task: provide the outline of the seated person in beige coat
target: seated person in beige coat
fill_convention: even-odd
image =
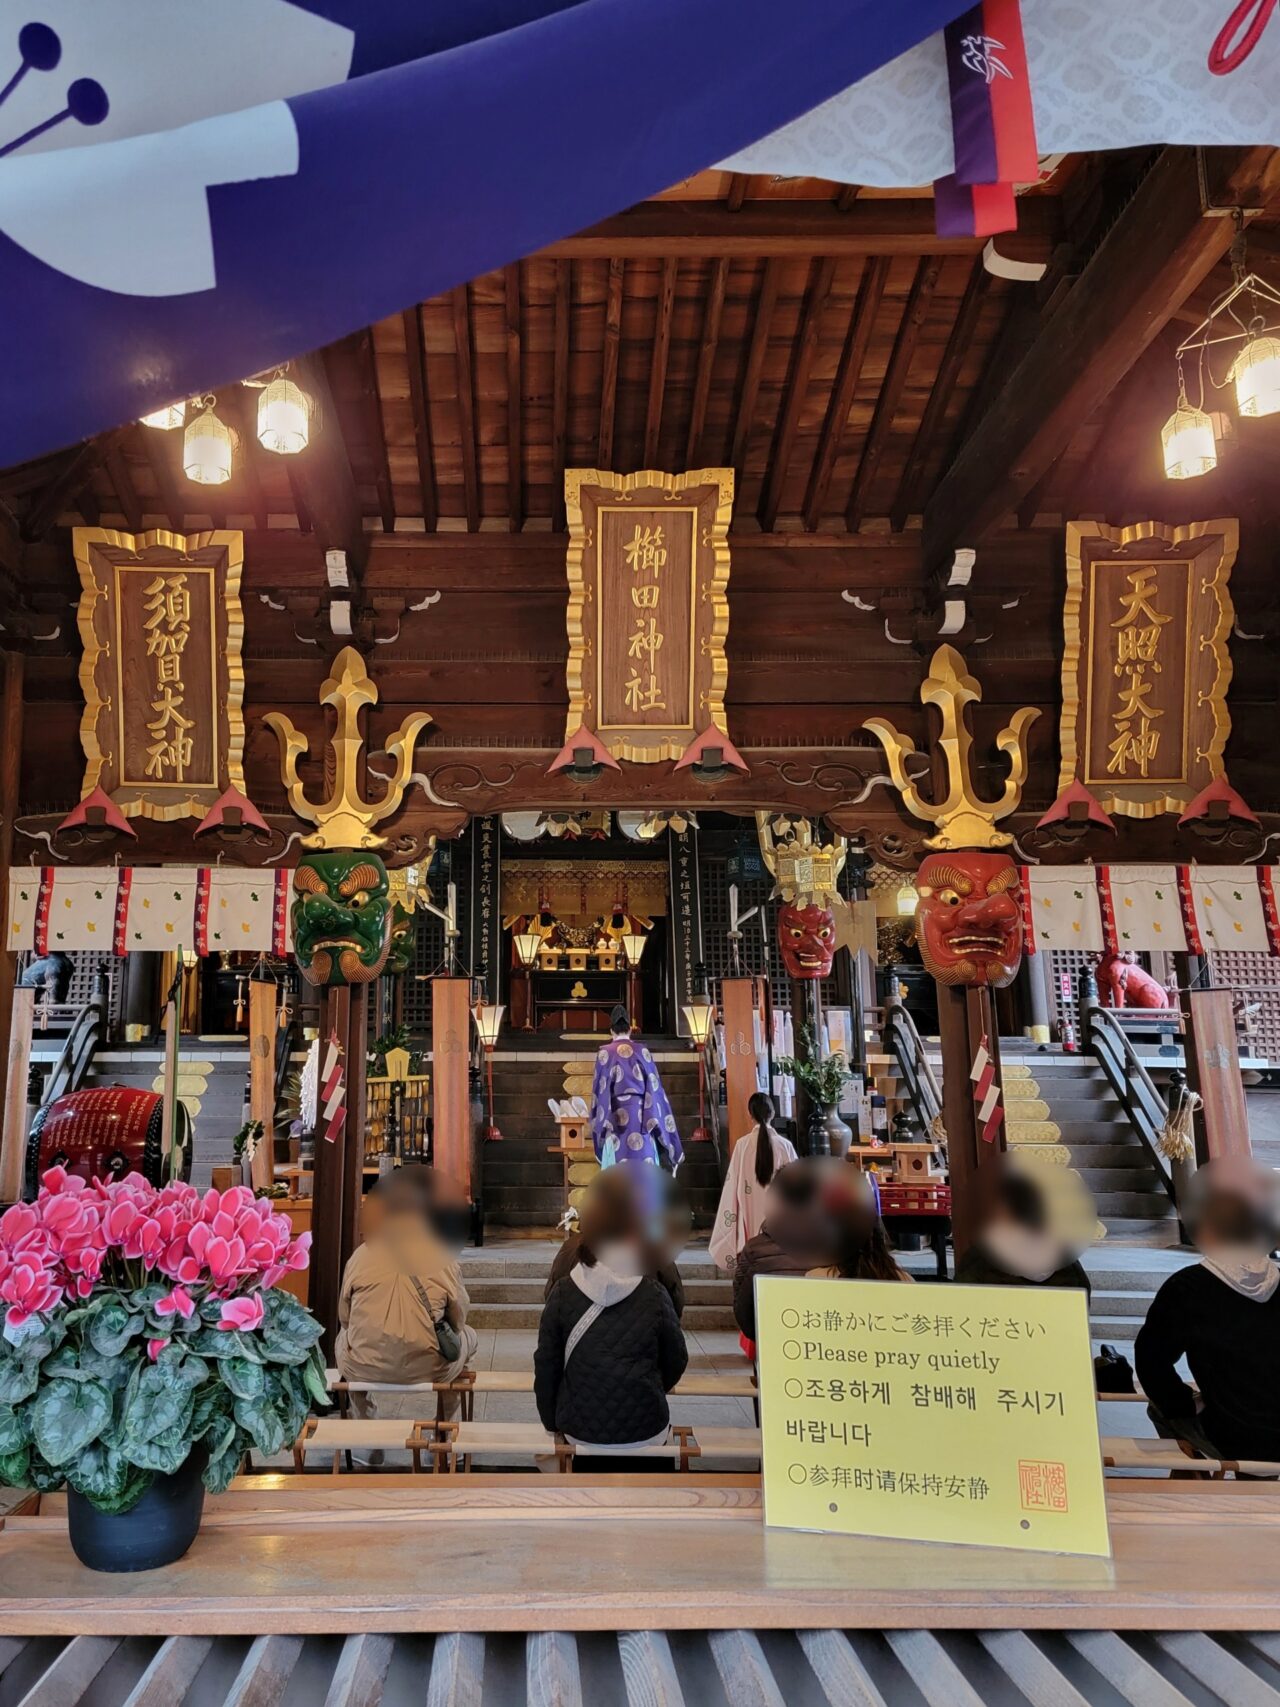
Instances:
[[[475,1331],[467,1325],[468,1297],[457,1261],[435,1232],[429,1214],[435,1191],[430,1169],[408,1166],[380,1179],[366,1200],[362,1224],[365,1237],[348,1262],[341,1283],[336,1363],[344,1380],[407,1384],[452,1379],[466,1366],[478,1347]],[[435,1397],[429,1393],[386,1393],[350,1394],[352,1414],[366,1417],[418,1419],[435,1416]],[[447,1398],[443,1414],[456,1413],[458,1395]]]

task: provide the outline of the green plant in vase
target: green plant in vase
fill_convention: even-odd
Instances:
[[[801,1026],[799,1036],[799,1055],[775,1057],[775,1071],[791,1078],[807,1093],[811,1107],[806,1131],[807,1149],[810,1155],[828,1153],[834,1144],[844,1153],[852,1134],[836,1112],[842,1093],[853,1077],[843,1050],[834,1050],[824,1056],[817,1046],[810,1026]]]

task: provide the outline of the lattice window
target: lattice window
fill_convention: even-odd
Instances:
[[[432,1009],[432,975],[440,969],[445,955],[445,924],[435,914],[420,910],[418,914],[414,964],[405,975],[403,1006],[404,1022],[409,1029],[412,1047],[429,1047]],[[468,931],[470,887],[470,857],[465,836],[458,842],[445,845],[438,852],[431,866],[430,885],[433,901],[442,906],[450,880],[457,884],[458,915],[464,931]],[[465,935],[459,948],[465,967],[467,963],[468,948]]]
[[[107,1016],[111,1035],[117,1034],[122,1012],[124,959],[104,951],[70,951],[73,969],[66,1005],[78,1007],[86,1005],[92,995],[95,975],[100,967],[106,971],[108,997]],[[19,957],[19,975],[37,956],[31,953],[25,953]]]
[[[1265,953],[1222,951],[1207,955],[1212,982],[1239,990],[1247,1003],[1261,1002],[1260,1013],[1251,1021],[1251,1032],[1241,1031],[1242,1039],[1247,1035],[1250,1055],[1264,1057],[1271,1063],[1280,1064],[1280,958]]]

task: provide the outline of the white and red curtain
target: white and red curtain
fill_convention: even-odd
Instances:
[[[122,955],[132,952],[193,949],[200,955],[230,951],[283,954],[292,946],[288,917],[292,869],[245,870],[221,867],[84,867],[34,866],[12,868],[9,875],[9,950],[37,952],[97,950]]]

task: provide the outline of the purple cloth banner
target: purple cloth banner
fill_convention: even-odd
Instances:
[[[939,28],[960,9],[950,0],[714,0],[309,0],[30,0],[24,26],[0,24],[0,466],[28,458],[278,363],[585,227],[723,158],[815,106]]]

